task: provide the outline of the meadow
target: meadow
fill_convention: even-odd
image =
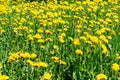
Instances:
[[[59,3],[55,0],[51,0],[46,3],[43,1],[39,2],[35,1],[31,2],[27,2],[20,0],[12,1],[14,0],[0,0],[0,80],[119,80],[120,78],[120,2],[117,0],[111,0],[105,1],[101,0],[97,0],[89,1],[91,0],[82,1],[78,1],[69,3],[68,1],[59,1]]]

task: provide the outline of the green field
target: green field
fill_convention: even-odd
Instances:
[[[0,0],[0,80],[119,80],[120,78],[120,2],[117,0],[110,0],[106,1],[98,0],[89,1],[91,0],[82,1],[78,1],[69,3],[68,1],[59,1],[59,3],[55,0],[47,1],[47,3],[41,1],[40,3],[36,1],[31,2],[27,2],[20,0]]]

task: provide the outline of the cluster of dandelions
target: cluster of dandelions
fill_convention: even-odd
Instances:
[[[8,0],[4,1],[4,0],[0,2],[0,43],[2,47],[0,47],[1,51],[0,56],[4,55],[5,59],[2,60],[5,62],[2,62],[4,67],[0,67],[1,72],[0,79],[8,79],[12,80],[17,79],[23,80],[22,79],[32,80],[31,79],[35,80],[42,79],[51,79],[55,80],[74,79],[82,80],[91,79],[95,79],[99,80],[103,79],[108,80],[106,79],[111,79],[115,80],[115,79],[119,78],[119,58],[120,60],[119,52],[120,54],[119,45],[119,40],[120,30],[119,26],[120,14],[118,14],[120,11],[120,6],[118,0],[114,1],[108,0],[108,2],[100,0],[94,0],[92,1],[88,0],[81,2],[82,1],[77,1],[73,3],[70,3],[66,1],[60,1],[58,5],[56,0],[50,1],[46,4],[43,0],[41,3],[35,2],[24,2],[18,0],[18,2]],[[2,75],[3,72],[7,75]]]

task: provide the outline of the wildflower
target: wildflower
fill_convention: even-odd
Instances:
[[[101,44],[101,46],[103,50],[101,51],[105,54],[108,54],[109,52],[107,48],[104,44]]]
[[[34,23],[29,21],[28,24],[30,25],[34,25],[32,24]]]
[[[33,36],[32,35],[28,35],[28,39],[31,40],[33,40]]]
[[[82,31],[80,29],[76,29],[76,32],[80,33]]]
[[[119,55],[119,53],[116,53],[117,58]]]
[[[78,49],[75,51],[76,53],[82,55],[83,54],[82,50]]]
[[[62,32],[62,30],[61,29],[57,29],[58,32]]]
[[[41,62],[39,63],[41,67],[47,67],[48,65],[48,64],[44,62]]]
[[[73,41],[73,38],[72,37],[68,37],[69,40]]]
[[[117,63],[113,63],[112,66],[112,70],[114,71],[118,71],[119,69],[119,65]]]
[[[37,33],[37,35],[36,33],[34,37],[38,39],[42,38],[42,36],[41,35]]]
[[[54,49],[58,49],[60,48],[56,45],[54,45],[53,47]]]
[[[63,43],[66,41],[62,38],[59,38],[59,40],[62,44]]]
[[[41,29],[41,28],[36,31],[39,33],[43,33],[44,32],[43,29]]]
[[[2,29],[0,33],[1,34],[5,32],[6,31]]]
[[[30,58],[31,57],[30,53],[26,52],[24,53],[20,53],[20,56],[24,58]]]
[[[91,47],[95,49],[97,47],[95,45],[91,45]]]
[[[27,60],[27,63],[29,63],[29,65],[33,66],[34,64],[31,60]]]
[[[32,57],[29,58],[36,58],[38,56],[34,53],[33,52],[30,56]]]
[[[61,36],[64,37],[67,35],[64,33],[62,33]]]
[[[34,61],[33,66],[42,67],[47,67],[49,65],[47,63],[43,62],[35,62]]]
[[[49,52],[51,53],[49,54],[54,54],[54,50],[53,50]]]
[[[60,64],[66,65],[66,62],[62,60],[58,61],[60,62]]]
[[[107,23],[108,22],[112,22],[112,21],[110,18],[106,18]]]
[[[112,37],[111,36],[107,36],[108,39],[112,39]]]
[[[111,34],[116,35],[115,31],[113,30],[112,29]]]
[[[64,32],[65,31],[69,30],[67,28],[63,28]]]
[[[17,34],[20,36],[23,36],[23,34],[21,33]]]
[[[48,79],[49,80],[51,78],[51,74],[50,73],[46,73],[43,75],[44,79]]]
[[[56,61],[60,60],[59,59],[58,57],[54,56],[50,57]]]
[[[95,36],[90,36],[90,40],[95,43],[98,43],[98,38]]]
[[[50,27],[53,23],[52,22],[48,22],[48,24]]]
[[[44,43],[44,40],[42,39],[38,39],[38,42],[43,43]]]
[[[81,44],[80,43],[79,39],[75,38],[74,40],[74,44],[77,45]]]
[[[108,41],[104,35],[100,35],[100,37],[98,37],[106,43],[108,43]]]
[[[50,35],[53,33],[49,30],[45,30],[46,35],[47,34],[51,34]]]
[[[10,53],[9,59],[12,60],[18,59],[19,57],[18,53]]]
[[[20,22],[22,23],[26,21],[26,19],[25,18],[21,18]]]
[[[46,47],[44,46],[40,46],[41,49],[44,49]]]
[[[92,42],[90,41],[86,41],[86,43],[92,45]]]
[[[116,53],[116,58],[119,59],[120,59],[120,57],[119,53]]]
[[[0,75],[0,80],[5,80],[9,79],[9,77],[5,75]]]
[[[107,80],[107,76],[101,73],[102,74],[99,74],[96,76],[97,80]]]
[[[120,56],[117,56],[116,59],[120,59]]]
[[[45,41],[52,42],[52,39],[50,38],[46,38]]]
[[[78,38],[81,40],[82,40],[86,41],[86,37],[82,36]]]
[[[115,22],[119,22],[119,19],[115,19]]]

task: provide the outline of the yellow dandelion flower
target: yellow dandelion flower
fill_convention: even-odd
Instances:
[[[54,49],[58,49],[60,48],[56,45],[54,45],[53,47]]]
[[[119,55],[119,53],[116,53],[117,58]]]
[[[75,46],[76,45],[80,45],[80,42],[78,38],[75,38],[74,41]]]
[[[117,63],[113,63],[112,66],[112,70],[114,71],[118,71],[119,69],[119,65]]]
[[[46,47],[44,46],[40,46],[41,49],[44,49]]]
[[[33,40],[33,36],[32,35],[28,35],[28,40]]]
[[[47,34],[51,34],[50,35],[53,33],[49,30],[45,30],[46,35]]]
[[[69,30],[67,28],[63,28],[64,32],[65,31]]]
[[[44,32],[43,29],[38,29],[37,32],[39,33],[43,33]]]
[[[103,44],[101,44],[101,46],[103,50],[101,51],[105,54],[108,54],[109,52],[109,51],[105,45]]]
[[[59,60],[60,65],[61,64],[66,65],[66,62],[62,60]]]
[[[47,63],[43,62],[34,62],[33,66],[42,67],[47,67],[49,65]]]
[[[1,31],[1,34],[5,32],[5,30],[3,28]]]
[[[44,43],[44,40],[42,39],[38,39],[39,44],[40,43]]]
[[[104,35],[100,35],[100,37],[98,37],[106,43],[108,43],[108,41]]]
[[[73,41],[73,38],[72,37],[68,37],[69,40]]]
[[[112,29],[111,34],[116,35],[115,31],[113,30]]]
[[[52,38],[46,38],[45,41],[52,42]]]
[[[43,75],[44,79],[48,79],[49,80],[51,78],[51,74],[50,73],[46,73]]]
[[[23,53],[20,53],[20,56],[24,58],[30,58],[32,56],[27,52]]]
[[[18,53],[10,53],[9,59],[14,60],[19,58],[19,57]]]
[[[86,41],[86,37],[82,36],[78,38],[81,40],[82,40]]]
[[[31,33],[34,32],[33,29],[29,29],[30,34]]]
[[[116,59],[120,59],[120,56],[117,56]]]
[[[62,32],[62,30],[61,29],[57,29],[58,32]]]
[[[54,50],[53,50],[49,52],[51,53],[49,54],[54,54]]]
[[[52,56],[51,58],[57,61],[59,60],[59,58],[55,56]]]
[[[86,41],[86,43],[92,45],[92,42],[90,41]]]
[[[80,29],[76,29],[76,32],[80,33],[82,31]]]
[[[108,39],[112,39],[112,37],[111,36],[107,36]]]
[[[83,54],[82,50],[78,49],[74,52],[77,54],[83,55],[81,54]]]
[[[33,66],[34,64],[31,60],[27,60],[27,63],[29,63],[29,65]]]
[[[32,57],[29,58],[36,58],[38,56],[34,53],[33,52],[30,56]]]
[[[101,73],[102,74],[99,74],[96,76],[97,80],[107,80],[107,76],[106,75]]]
[[[34,25],[32,24],[34,23],[29,21],[28,24],[30,25]]]
[[[5,75],[0,75],[0,80],[5,80],[9,79],[9,77]]]
[[[62,33],[61,36],[64,37],[66,36],[66,33]]]
[[[98,43],[99,40],[98,39],[96,36],[90,36],[90,40],[95,43]]]
[[[37,33],[34,37],[38,39],[38,38],[42,38],[42,36],[41,35]]]
[[[63,38],[59,38],[59,40],[61,43],[65,43],[65,40]]]

